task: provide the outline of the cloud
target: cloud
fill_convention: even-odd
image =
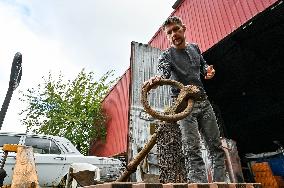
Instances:
[[[8,86],[11,64],[14,54],[19,51],[23,54],[23,74],[21,82],[17,90],[25,90],[36,85],[41,82],[43,76],[47,76],[49,71],[56,72],[62,71],[63,75],[69,78],[74,78],[82,68],[95,72],[98,78],[109,70],[115,70],[115,77],[121,76],[126,71],[130,64],[130,45],[131,41],[147,43],[159,28],[164,19],[169,16],[172,11],[171,7],[176,0],[124,0],[120,1],[110,0],[86,0],[82,1],[70,0],[51,0],[47,1],[27,0],[8,0],[4,1],[0,1],[0,23],[1,27],[0,34],[0,82],[1,86],[0,99],[0,105],[3,102]],[[17,113],[25,106],[19,102],[17,92],[14,92],[5,120],[2,130],[14,130],[14,127],[21,127],[19,122]]]
[[[75,64],[69,63],[72,62],[64,51],[63,44],[58,41],[43,37],[34,32],[23,23],[21,19],[21,15],[17,14],[15,7],[8,5],[0,5],[0,24],[5,27],[1,27],[0,42],[1,40],[0,51],[0,72],[1,78],[0,82],[1,86],[0,99],[1,99],[0,104],[3,103],[8,87],[12,62],[15,53],[20,51],[23,55],[23,74],[20,85],[17,90],[25,90],[28,88],[36,86],[44,75],[46,76],[50,70],[56,72],[65,68],[68,67],[68,71],[69,75],[77,73],[80,67]],[[17,113],[18,113],[23,106],[18,100],[19,96],[17,92],[15,91],[5,118],[2,130],[13,131],[16,124],[20,127]],[[24,126],[23,128],[19,130],[25,130]]]

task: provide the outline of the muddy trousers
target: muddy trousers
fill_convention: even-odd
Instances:
[[[190,115],[184,119],[179,122],[182,134],[183,151],[185,155],[186,168],[187,172],[187,178],[188,182],[204,183],[208,182],[206,174],[205,165],[202,157],[200,141],[200,136],[201,134],[205,142],[205,145],[208,150],[210,159],[212,159],[213,167],[213,182],[224,182],[225,178],[224,152],[221,146],[220,133],[217,124],[216,118],[210,102],[207,99],[203,101],[198,101],[194,103],[193,109]]]

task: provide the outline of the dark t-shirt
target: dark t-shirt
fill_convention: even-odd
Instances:
[[[206,69],[208,66],[203,58],[199,49],[196,44],[187,44],[186,49],[178,49],[171,47],[164,51],[159,58],[158,67],[159,72],[161,73],[163,78],[172,79],[180,82],[185,85],[194,85],[198,86],[201,92],[205,94],[205,91],[199,74],[206,75]],[[179,90],[172,86],[172,95],[176,97],[179,93]]]

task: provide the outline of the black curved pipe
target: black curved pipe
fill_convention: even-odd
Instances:
[[[0,114],[0,131],[8,108],[13,92],[18,86],[20,82],[22,74],[22,54],[19,52],[17,52],[14,57],[12,64],[10,76],[9,87],[1,109]]]

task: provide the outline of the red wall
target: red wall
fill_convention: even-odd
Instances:
[[[128,69],[122,77],[106,97],[103,102],[103,108],[106,113],[108,117],[107,126],[107,134],[105,142],[98,141],[92,146],[91,151],[91,155],[102,156],[112,156],[121,154],[126,152],[127,148],[128,126],[129,103],[130,69]]]
[[[268,7],[278,1],[276,0],[183,0],[180,4],[175,10],[172,14],[173,15],[181,17],[187,27],[186,33],[187,41],[194,42],[198,44],[202,51],[205,51],[220,41],[225,37],[241,26],[256,15],[264,10]],[[149,44],[154,47],[162,49],[166,49],[169,45],[167,40],[161,28],[153,37],[150,41]]]

